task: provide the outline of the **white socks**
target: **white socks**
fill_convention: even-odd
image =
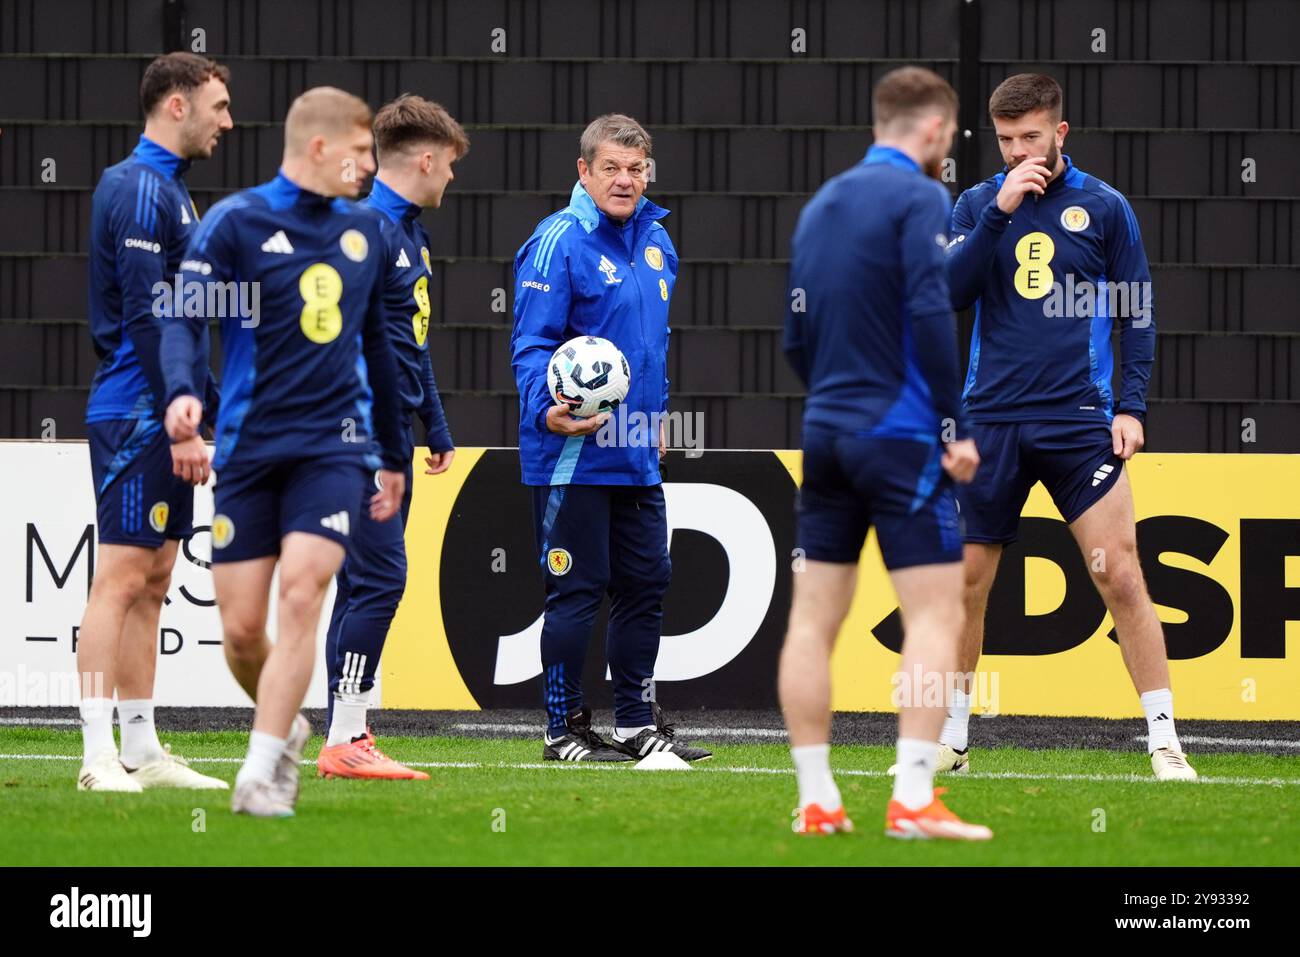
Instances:
[[[1171,689],[1166,688],[1154,690],[1141,694],[1140,701],[1146,717],[1148,729],[1148,752],[1152,753],[1159,748],[1168,747],[1178,752],[1182,750],[1177,738],[1174,723]]]
[[[347,694],[336,692],[334,696],[334,708],[327,739],[326,746],[332,746],[348,743],[366,733],[366,728],[369,692],[358,694]]]
[[[623,741],[629,739],[644,730],[654,728],[654,725],[641,726],[628,728],[615,726],[615,736],[618,740]]]
[[[165,753],[157,736],[154,718],[154,707],[151,699],[119,700],[117,709],[121,735],[120,759],[125,767],[135,769],[162,758]]]
[[[272,782],[276,765],[285,750],[286,740],[263,732],[253,731],[250,736],[248,755],[245,762],[237,774],[236,781],[237,788],[246,781],[258,781],[268,783]]]
[[[928,805],[934,800],[933,789],[933,779],[937,756],[936,742],[900,737],[897,744],[897,770],[894,778],[893,799],[910,810],[918,810]]]
[[[151,698],[117,701],[117,709],[121,731],[121,744],[120,759],[127,768],[135,769],[163,757],[164,751],[158,739],[154,718],[154,707]],[[114,701],[110,698],[82,698],[79,707],[83,728],[83,753],[86,763],[104,750],[118,751],[112,728]]]
[[[104,750],[113,750],[116,754],[116,743],[113,736],[112,723],[114,701],[110,698],[83,698],[79,705],[83,734],[83,751],[84,763],[89,764],[94,757]]]
[[[830,747],[828,743],[790,748],[796,769],[799,795],[799,806],[803,808],[814,802],[825,811],[834,811],[842,806],[842,799],[829,768],[829,753]]]
[[[971,709],[971,695],[959,689],[953,689],[951,693],[951,702],[939,739],[939,743],[947,745],[958,751],[965,751],[968,746],[968,726]]]

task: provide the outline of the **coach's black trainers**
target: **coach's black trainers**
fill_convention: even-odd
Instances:
[[[639,760],[655,753],[666,751],[675,754],[687,762],[699,761],[712,757],[712,752],[674,741],[675,728],[667,722],[663,710],[654,703],[653,712],[654,727],[645,729],[628,739],[620,740],[615,733],[610,742],[610,746],[635,759]]]
[[[546,731],[543,760],[627,762],[633,760],[622,752],[613,748],[591,729],[591,713],[589,708],[584,707],[566,717],[567,733],[554,739]]]

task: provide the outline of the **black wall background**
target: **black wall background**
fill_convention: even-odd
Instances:
[[[38,437],[52,418],[59,438],[78,438],[95,360],[86,326],[86,245],[91,193],[101,170],[130,151],[140,129],[136,91],[145,65],[163,49],[190,49],[200,29],[207,54],[231,66],[235,129],[188,178],[201,213],[224,194],[271,177],[279,161],[283,111],[302,89],[327,82],[357,92],[374,107],[406,90],[439,100],[464,124],[473,142],[439,213],[425,215],[435,257],[430,350],[458,444],[515,445],[518,411],[508,353],[511,258],[539,218],[568,202],[580,130],[596,114],[615,109],[637,116],[654,136],[657,170],[649,195],[673,211],[666,223],[682,256],[670,362],[677,409],[702,413],[708,448],[779,448],[799,445],[800,389],[779,351],[789,239],[798,211],[822,181],[859,160],[870,141],[870,88],[881,74],[905,61],[930,66],[957,86],[970,138],[958,137],[955,193],[1001,167],[984,105],[993,86],[1009,73],[1040,69],[1063,82],[1072,159],[1128,195],[1139,217],[1156,284],[1157,360],[1151,383],[1148,449],[1171,451],[1296,451],[1300,442],[1300,3],[1286,0],[862,0],[549,0],[539,4],[515,0],[1,0],[0,22],[0,438]],[[806,30],[807,53],[790,51],[795,28]],[[505,29],[506,54],[491,52],[496,28]],[[44,159],[56,160],[57,181],[42,182]],[[1245,158],[1256,161],[1257,181],[1241,181]],[[506,290],[507,312],[491,309],[497,288]],[[1254,443],[1241,440],[1246,418],[1255,420]],[[1093,52],[1095,29],[1105,30],[1105,52]]]

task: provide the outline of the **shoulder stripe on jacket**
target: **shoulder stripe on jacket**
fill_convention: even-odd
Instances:
[[[158,198],[160,186],[160,181],[156,178],[152,178],[150,194],[147,205],[148,230],[152,235],[157,224],[158,204]]]
[[[549,266],[554,249],[560,237],[572,224],[573,220],[562,220],[551,227],[543,237],[534,260],[534,267],[538,269],[544,277],[548,275]]]
[[[153,235],[153,231],[156,220],[156,205],[158,182],[157,178],[150,173],[142,170],[137,179],[137,188],[135,212],[135,220],[149,235]]]
[[[1101,180],[1095,180],[1101,188],[1116,198],[1119,202],[1124,212],[1128,229],[1130,244],[1139,242],[1140,232],[1136,217],[1131,205],[1121,193]]]
[[[562,221],[557,221],[547,228],[539,240],[535,249],[533,260],[533,266],[537,269],[541,269],[541,262],[546,245],[552,236],[562,226]]]
[[[226,200],[209,211],[209,215],[201,224],[196,246],[198,253],[203,253],[214,230],[226,215],[232,210],[248,206],[248,201],[243,197],[237,195]]]

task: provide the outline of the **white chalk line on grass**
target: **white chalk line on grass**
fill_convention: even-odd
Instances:
[[[507,763],[436,761],[432,762],[404,761],[408,767],[442,769],[514,770],[539,770],[558,771],[569,770],[626,771],[630,762],[525,762]],[[955,780],[969,779],[1151,784],[1163,783],[1148,775],[1058,774],[1022,772],[971,772],[951,777]],[[1202,777],[1195,783],[1213,785],[1256,786],[1300,786],[1300,778]],[[772,775],[792,775],[795,769],[713,765],[693,765],[690,770],[717,773]],[[0,754],[0,760],[80,761],[81,756],[50,754]],[[872,778],[886,778],[891,776],[885,771],[858,769],[832,769],[835,775]],[[244,759],[228,757],[195,757],[186,759],[191,763],[242,764]],[[316,762],[304,759],[301,764],[307,767],[315,766]],[[940,775],[941,780],[949,775]]]
[[[730,737],[758,737],[784,739],[787,733],[784,729],[762,728],[715,728],[677,727],[676,733],[692,737],[707,738]],[[451,726],[451,730],[477,732],[516,733],[538,733],[543,727],[539,724],[499,723],[459,723]]]
[[[1281,748],[1300,749],[1300,740],[1284,739],[1267,739],[1239,738],[1179,735],[1178,739],[1180,743],[1189,744],[1197,744],[1276,749]],[[1147,736],[1135,736],[1132,740],[1146,743]]]
[[[706,738],[743,738],[747,737],[784,739],[787,733],[784,729],[764,728],[718,728],[682,727],[677,729],[677,733],[693,737]],[[450,730],[468,732],[513,733],[538,734],[543,728],[541,724],[479,722],[481,723],[458,723],[450,726]],[[0,721],[0,726],[72,726],[81,724],[80,719],[70,718],[17,717],[2,717]]]
[[[1210,736],[1180,735],[1179,741],[1187,744],[1264,749],[1300,749],[1300,739],[1218,737]],[[720,728],[685,727],[676,729],[681,735],[702,739],[733,738],[757,738],[784,739],[787,733],[784,729],[762,728]],[[450,726],[450,730],[466,732],[511,733],[537,733],[539,725],[516,723],[484,723],[458,723]],[[3,717],[0,721],[0,726],[80,726],[80,720],[75,718]],[[1132,741],[1146,743],[1146,735],[1133,736]]]

